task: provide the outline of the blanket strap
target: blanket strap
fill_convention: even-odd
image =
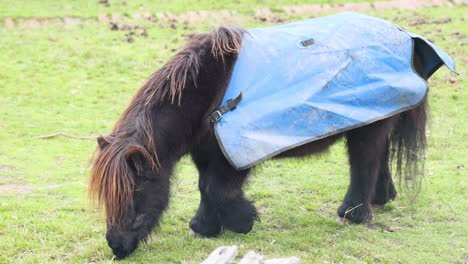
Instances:
[[[217,123],[222,117],[224,113],[234,110],[238,104],[239,104],[242,99],[242,91],[236,98],[228,100],[225,105],[220,107],[209,115],[208,118],[211,123]]]

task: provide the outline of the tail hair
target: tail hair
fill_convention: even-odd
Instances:
[[[390,157],[391,167],[396,170],[394,175],[396,175],[400,186],[404,184],[403,189],[414,195],[410,198],[416,197],[420,190],[421,186],[421,181],[424,175],[427,142],[426,139],[426,125],[428,113],[427,95],[418,106],[410,110],[401,113],[396,127],[390,136],[390,145],[391,153]]]

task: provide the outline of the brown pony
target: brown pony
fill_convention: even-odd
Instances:
[[[90,197],[105,207],[108,228],[106,238],[115,255],[119,258],[126,257],[136,249],[140,241],[146,239],[159,220],[169,201],[170,177],[175,164],[183,155],[190,154],[199,172],[200,206],[190,222],[190,228],[196,233],[210,237],[218,235],[223,228],[240,233],[249,233],[257,216],[257,212],[251,201],[245,198],[242,188],[250,169],[237,171],[231,166],[222,153],[215,137],[213,127],[207,117],[221,104],[245,31],[241,29],[220,27],[207,34],[192,35],[187,45],[159,70],[153,74],[133,98],[130,104],[119,119],[109,135],[98,137],[98,147],[92,167],[89,189]],[[340,138],[345,138],[349,156],[351,182],[343,202],[338,209],[338,216],[356,223],[363,223],[372,220],[370,205],[383,205],[397,197],[390,172],[389,160],[395,158],[398,173],[405,180],[410,180],[417,176],[422,164],[419,158],[425,153],[426,98],[419,106],[391,117],[292,149],[278,156],[300,157],[323,151]],[[423,78],[427,79],[420,67],[420,58],[416,48],[413,64]]]

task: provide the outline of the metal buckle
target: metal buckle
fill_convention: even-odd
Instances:
[[[221,111],[217,110],[215,111],[209,115],[209,119],[211,123],[215,123],[219,121],[222,117]]]
[[[302,49],[304,49],[314,44],[315,44],[315,40],[312,38],[305,40],[301,40],[297,42],[297,46]]]

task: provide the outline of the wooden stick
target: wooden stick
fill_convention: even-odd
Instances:
[[[97,134],[93,135],[85,136],[80,136],[69,134],[65,132],[60,132],[62,131],[46,135],[41,135],[35,136],[32,138],[41,139],[46,139],[53,138],[58,136],[62,136],[71,138],[83,140],[86,139],[95,139],[99,136]]]

